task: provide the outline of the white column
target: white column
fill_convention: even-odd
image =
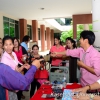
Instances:
[[[92,0],[92,11],[93,21],[92,19],[93,23],[93,30],[94,32],[96,37],[94,45],[97,46],[99,46],[100,48],[100,10],[99,12],[100,8],[100,0]]]
[[[83,24],[84,28],[84,30],[89,30],[89,24]]]

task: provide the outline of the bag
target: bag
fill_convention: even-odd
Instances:
[[[49,73],[48,75],[48,71],[44,69],[45,70],[42,70],[38,69],[35,74],[35,78],[38,79],[48,79]]]

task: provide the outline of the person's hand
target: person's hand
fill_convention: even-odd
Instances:
[[[84,68],[85,64],[83,62],[78,60],[77,63],[78,66]]]
[[[49,55],[51,55],[51,57],[57,57],[58,52],[57,54],[57,52],[53,52]]]
[[[44,60],[45,59],[41,59],[37,60],[37,59],[33,61],[32,64],[33,65],[37,67],[38,68],[40,68],[40,61]]]
[[[72,92],[77,92],[82,93],[86,93],[89,88],[89,86],[86,86],[86,87],[75,89],[72,90]]]
[[[25,54],[26,55],[22,55],[21,61],[24,62],[26,61],[27,55]]]
[[[25,66],[23,67],[27,69],[27,70],[31,67],[29,66],[31,65],[27,64],[22,65]]]
[[[24,66],[19,67],[17,66],[16,65],[15,70],[18,72],[22,72],[24,68]]]
[[[73,100],[90,100],[90,95],[89,94],[85,94],[84,92],[84,94],[80,93],[81,94],[78,94],[72,97]]]
[[[31,49],[28,49],[27,52],[30,53],[31,51]]]

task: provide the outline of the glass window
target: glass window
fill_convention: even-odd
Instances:
[[[9,18],[5,17],[3,17],[4,22],[5,21],[8,21],[9,23]]]
[[[4,36],[8,35],[14,37],[16,36],[19,40],[19,22],[15,20],[8,18],[4,16],[3,17],[4,30]]]
[[[27,25],[27,35],[29,35],[31,40],[32,40],[32,26],[31,25]]]
[[[16,36],[19,40],[19,25],[15,24],[15,38]]]
[[[15,20],[11,19],[10,20],[11,23],[15,23]]]
[[[4,36],[9,35],[9,22],[4,22]]]

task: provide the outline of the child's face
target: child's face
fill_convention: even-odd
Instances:
[[[7,53],[11,54],[14,46],[12,42],[12,40],[8,39],[10,40],[5,40],[4,45],[4,49]]]

